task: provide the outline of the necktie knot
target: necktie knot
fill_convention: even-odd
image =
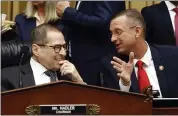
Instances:
[[[138,60],[136,64],[139,69],[143,69],[143,64],[144,64],[140,59],[139,62]]]
[[[174,8],[173,10],[178,16],[178,8]]]
[[[50,81],[52,82],[56,81],[57,77],[57,76],[56,72],[51,70],[48,70],[44,72],[46,75],[50,77]]]

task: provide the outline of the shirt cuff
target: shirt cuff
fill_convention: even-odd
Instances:
[[[131,84],[131,80],[129,86],[126,86],[122,84],[121,80],[119,80],[119,84],[121,92],[122,91],[129,92]]]

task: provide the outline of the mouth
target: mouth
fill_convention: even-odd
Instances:
[[[123,44],[116,44],[116,49],[120,49],[122,45]]]
[[[66,59],[63,57],[56,57],[55,60],[57,61],[61,61]]]
[[[54,59],[57,61],[61,61],[65,59],[63,59]]]

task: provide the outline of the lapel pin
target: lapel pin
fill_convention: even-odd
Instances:
[[[161,64],[161,66],[159,66],[159,70],[161,71],[165,69],[164,68]]]

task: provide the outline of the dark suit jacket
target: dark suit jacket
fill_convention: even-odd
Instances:
[[[166,46],[150,45],[151,52],[156,71],[159,84],[161,91],[163,97],[168,98],[178,97],[178,91],[177,93],[178,85],[178,48],[176,47]],[[103,65],[104,64],[105,69],[103,69],[103,74],[104,74],[103,78],[104,78],[105,87],[119,89],[119,83],[116,71],[110,63],[111,60],[114,55],[110,55],[106,57],[105,56],[102,60]],[[130,91],[139,93],[139,88],[137,80],[135,73],[135,71],[132,72],[131,79],[132,83]],[[127,62],[128,61],[128,57],[126,56],[123,57],[119,56],[117,57],[119,57]],[[161,70],[160,71],[159,66],[163,66],[165,70]]]
[[[125,10],[125,2],[123,1],[95,1],[82,1],[80,4],[79,9],[77,10],[73,8],[68,7],[65,11],[62,19],[70,26],[72,31],[69,32],[69,39],[71,40],[72,58],[79,61],[96,59],[100,57],[108,51],[114,51],[115,49],[112,43],[111,42],[109,32],[109,24],[112,17],[117,13],[123,10]],[[83,57],[78,57],[80,56],[85,56]]]
[[[1,72],[1,91],[5,91],[19,88],[19,84],[20,80],[19,80],[20,78],[19,77],[21,72],[21,75],[23,86],[24,87],[34,86],[35,84],[35,82],[32,70],[29,62],[27,63],[26,64],[21,66],[21,69],[19,66],[13,67],[4,68]],[[70,81],[70,79],[69,78],[64,76],[59,76],[58,74],[58,80],[66,80]]]
[[[123,10],[125,10],[125,2],[123,1],[82,1],[79,6],[78,10],[69,7],[65,9],[64,13],[62,18],[71,30],[68,35],[69,35],[68,38],[71,42],[71,47],[72,61],[70,61],[74,64],[81,75],[84,81],[89,84],[96,85],[100,85],[99,74],[101,64],[99,62],[101,57],[105,56],[109,53],[116,52],[116,50],[110,38],[109,25],[110,22],[112,17],[117,13]]]
[[[146,35],[146,40],[148,43],[152,43],[162,45],[176,45],[176,40],[172,24],[168,9],[164,1],[161,2],[161,3],[150,6],[143,8],[141,12],[144,18],[146,25],[146,30],[147,28]]]
[[[31,34],[32,30],[36,27],[36,18],[25,18],[27,17],[23,14],[18,14],[20,15],[17,15],[15,19],[16,25],[16,31],[18,35],[19,35],[21,40],[31,40]],[[62,31],[66,39],[67,33],[67,28],[68,27],[64,26],[64,22],[62,20],[58,20],[54,22],[50,22],[48,23],[55,26]]]

